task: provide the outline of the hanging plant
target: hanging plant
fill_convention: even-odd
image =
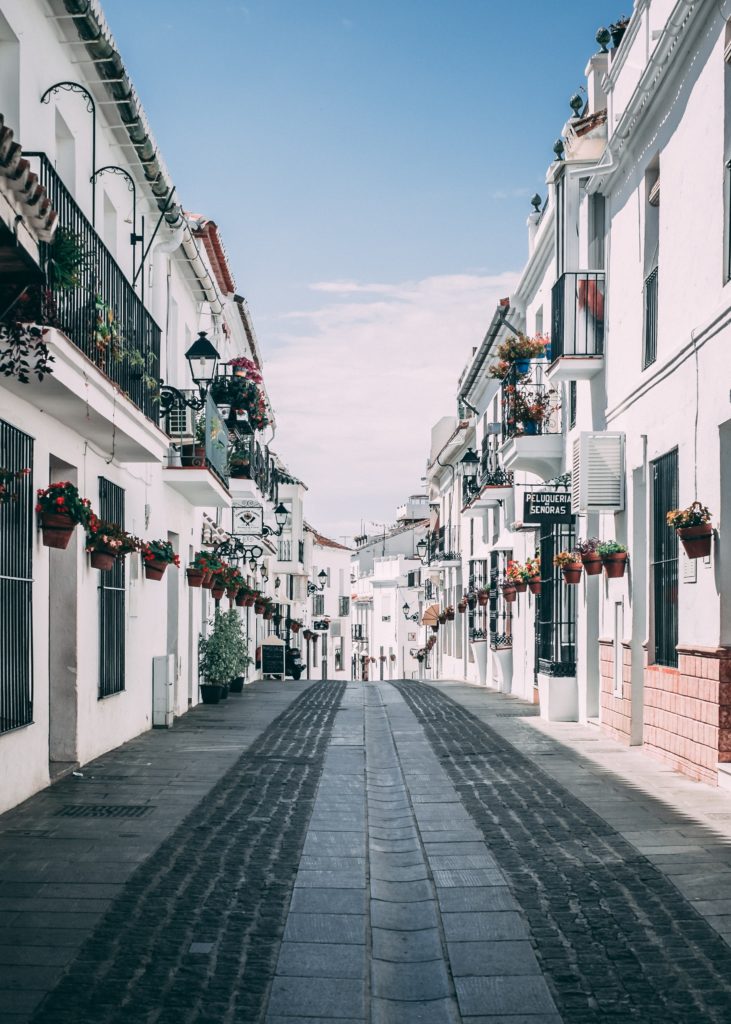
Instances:
[[[68,481],[61,481],[50,485],[37,491],[37,503],[35,507],[41,529],[44,546],[60,549],[66,549],[74,529],[79,524],[87,527],[93,515],[90,500],[81,497],[75,485]]]
[[[583,568],[580,555],[575,551],[563,551],[554,556],[553,565],[561,569],[565,582],[570,585],[575,585],[579,583],[581,578]]]
[[[610,579],[623,577],[625,572],[628,555],[626,546],[621,544],[614,540],[599,543],[597,547],[597,552],[601,558],[606,577]]]
[[[589,539],[579,541],[575,549],[580,555],[583,566],[587,576],[598,575],[602,572],[602,557],[598,549],[602,542],[597,538],[587,538]]]
[[[177,567],[180,563],[179,557],[175,552],[171,543],[163,540],[143,541],[140,547],[146,578],[153,580],[161,580],[168,566],[172,564]]]
[[[56,291],[70,291],[82,286],[84,274],[92,268],[92,255],[85,249],[80,237],[68,228],[59,227],[55,234],[51,248],[48,263],[48,273],[51,286]]]
[[[668,525],[676,529],[677,534],[681,541],[688,557],[692,559],[710,556],[713,531],[710,510],[699,502],[695,501],[685,509],[676,509],[668,512],[666,518]]]

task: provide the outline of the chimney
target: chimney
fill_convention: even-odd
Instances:
[[[599,52],[591,57],[585,70],[585,74],[587,78],[588,113],[593,114],[605,109],[607,105],[607,98],[602,88],[602,79],[607,74],[609,53]]]

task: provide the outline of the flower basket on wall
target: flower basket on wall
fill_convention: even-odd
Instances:
[[[44,546],[62,550],[67,548],[75,526],[79,524],[86,526],[92,514],[89,500],[81,497],[75,485],[67,481],[50,484],[48,488],[38,490],[36,507]]]
[[[693,559],[701,558],[710,556],[713,536],[713,529],[710,510],[695,500],[688,508],[672,510],[668,512],[666,517],[668,525],[674,527],[682,543],[688,558]]]
[[[601,558],[606,578],[611,579],[622,578],[625,573],[628,555],[626,547],[613,540],[598,544],[597,551]]]
[[[187,567],[186,572],[187,579],[189,587],[197,588],[201,588],[205,574],[202,570],[198,569],[191,565]]]
[[[516,601],[517,597],[517,593],[515,585],[511,583],[503,586],[502,591],[504,598],[507,603],[512,603]]]
[[[575,551],[563,551],[555,555],[553,561],[553,565],[561,569],[565,584],[576,585],[580,582],[583,572],[583,566],[580,555]]]
[[[142,543],[140,547],[146,579],[161,581],[169,564],[179,566],[179,557],[175,552],[171,543],[163,540],[154,540]]]
[[[218,601],[222,599],[226,591],[223,581],[214,577],[213,584],[211,587],[211,594],[214,600]]]
[[[477,593],[477,600],[480,607],[487,607],[489,600],[489,590],[484,588],[480,588]]]

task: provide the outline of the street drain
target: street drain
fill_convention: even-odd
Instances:
[[[66,805],[56,812],[55,816],[71,817],[76,818],[86,817],[109,818],[140,818],[153,809],[148,805],[110,805],[78,804],[76,805]]]

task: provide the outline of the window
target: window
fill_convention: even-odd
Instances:
[[[469,589],[475,592],[480,589],[487,588],[489,584],[487,561],[483,559],[477,559],[469,561]],[[487,632],[487,609],[478,603],[474,609],[469,609],[468,620],[469,635],[472,636],[477,633],[485,637]]]
[[[676,667],[678,663],[677,647],[678,639],[678,540],[675,530],[666,523],[666,512],[678,506],[678,454],[676,449],[652,462],[652,519],[653,525],[652,548],[652,569],[654,664]]]
[[[291,550],[292,544],[291,539],[283,537],[280,537],[278,543],[278,561],[291,561],[292,552]]]
[[[341,596],[339,599],[339,617],[347,617],[350,613],[350,598],[346,596],[344,597]]]
[[[569,380],[568,395],[569,430],[576,426],[577,410],[577,380]]]
[[[489,637],[492,650],[500,650],[512,648],[512,617],[511,605],[504,599],[501,584],[504,580],[508,561],[512,559],[512,552],[501,552],[493,551],[490,555],[490,580],[491,584],[489,606]]]
[[[324,594],[315,594],[313,597],[313,615],[323,615],[325,611],[325,599]]]
[[[644,185],[645,192],[644,253],[644,314],[642,368],[646,368],[656,360],[657,354],[658,326],[658,292],[660,175],[659,163],[656,159],[646,171]]]
[[[111,570],[99,573],[99,699],[125,690],[125,558],[117,558]],[[100,476],[99,481],[99,517],[125,527],[125,493],[123,489]]]
[[[31,723],[33,710],[33,663],[32,594],[33,504],[32,478],[30,474],[9,480],[7,486],[12,499],[0,501],[0,734]],[[33,468],[33,439],[0,419],[0,467],[14,473]]]
[[[576,669],[575,634],[577,587],[566,585],[559,569],[553,565],[554,555],[561,551],[572,550],[576,542],[574,524],[547,525],[541,528],[540,543],[541,573],[541,597],[536,602],[536,617],[535,621],[536,649],[535,666],[537,672],[555,676],[574,676]]]

